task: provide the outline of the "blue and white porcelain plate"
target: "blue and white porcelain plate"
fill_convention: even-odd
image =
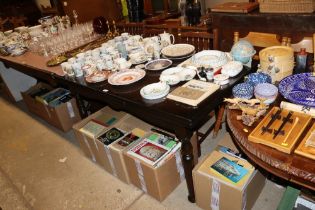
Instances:
[[[311,73],[300,73],[302,74],[298,74],[292,75],[287,77],[282,80],[281,81],[279,85],[279,91],[283,96],[283,97],[292,102],[298,104],[313,107],[315,107],[315,76]]]

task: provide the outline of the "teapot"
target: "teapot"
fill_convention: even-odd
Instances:
[[[164,30],[164,33],[160,34],[159,35],[161,42],[160,40],[161,44],[161,48],[163,48],[169,45],[174,44],[175,40],[175,39],[173,34],[167,33]]]

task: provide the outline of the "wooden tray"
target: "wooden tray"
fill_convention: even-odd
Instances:
[[[284,136],[280,134],[274,138],[274,130],[279,128],[282,123],[282,119],[287,116],[290,111],[283,108],[281,114],[281,119],[274,122],[270,127],[272,129],[272,133],[266,132],[262,135],[262,128],[268,124],[271,118],[271,115],[276,113],[280,108],[278,107],[273,107],[272,109],[251,133],[249,136],[249,141],[266,145],[288,154],[290,154],[292,151],[299,138],[311,120],[311,116],[302,113],[294,112],[293,113],[290,119],[294,119],[292,123],[287,122],[283,128],[284,132]]]
[[[309,147],[305,146],[306,141],[309,137],[311,134],[311,132],[315,131],[315,124],[313,124],[313,125],[310,129],[307,134],[297,148],[294,152],[295,153],[308,158],[315,160],[315,148],[313,147],[307,146]]]

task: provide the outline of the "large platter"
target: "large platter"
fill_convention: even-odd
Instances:
[[[315,107],[315,75],[311,73],[300,73],[302,74],[298,74],[292,75],[287,77],[282,80],[281,81],[279,85],[279,91],[283,96],[285,98],[293,103],[312,107]]]
[[[187,44],[173,44],[175,45],[170,45],[162,49],[161,52],[164,56],[171,58],[181,57],[186,56],[193,53],[195,51],[195,47],[193,45]]]
[[[138,69],[128,69],[126,70],[122,70],[113,74],[109,76],[108,81],[109,84],[114,85],[128,85],[138,81],[144,77],[146,73],[144,70]]]
[[[216,50],[205,50],[196,54],[192,57],[192,61],[195,65],[200,66],[208,67],[217,68],[222,66],[228,62],[228,58],[226,54],[226,53]]]

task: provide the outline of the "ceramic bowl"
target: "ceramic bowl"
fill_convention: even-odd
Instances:
[[[270,75],[260,72],[255,72],[257,73],[253,73],[249,74],[246,82],[250,83],[254,88],[257,84],[264,83],[271,83],[272,81],[272,79]]]
[[[180,76],[175,74],[169,74],[171,75],[165,74],[161,74],[160,77],[160,81],[163,82],[164,82],[169,85],[173,85],[178,84],[181,80]]]
[[[230,77],[234,77],[239,74],[242,70],[243,69],[243,65],[242,62],[238,61],[231,61],[226,64],[222,66],[222,68],[221,73],[224,74],[228,75]]]
[[[253,97],[254,89],[254,88],[251,84],[247,83],[242,83],[235,85],[232,90],[233,95],[236,99],[237,98],[249,99]]]
[[[278,93],[278,89],[275,85],[267,83],[263,83],[256,85],[256,86],[254,90],[254,94],[257,99],[262,100],[265,104],[269,104],[268,105],[272,103],[276,100]]]

